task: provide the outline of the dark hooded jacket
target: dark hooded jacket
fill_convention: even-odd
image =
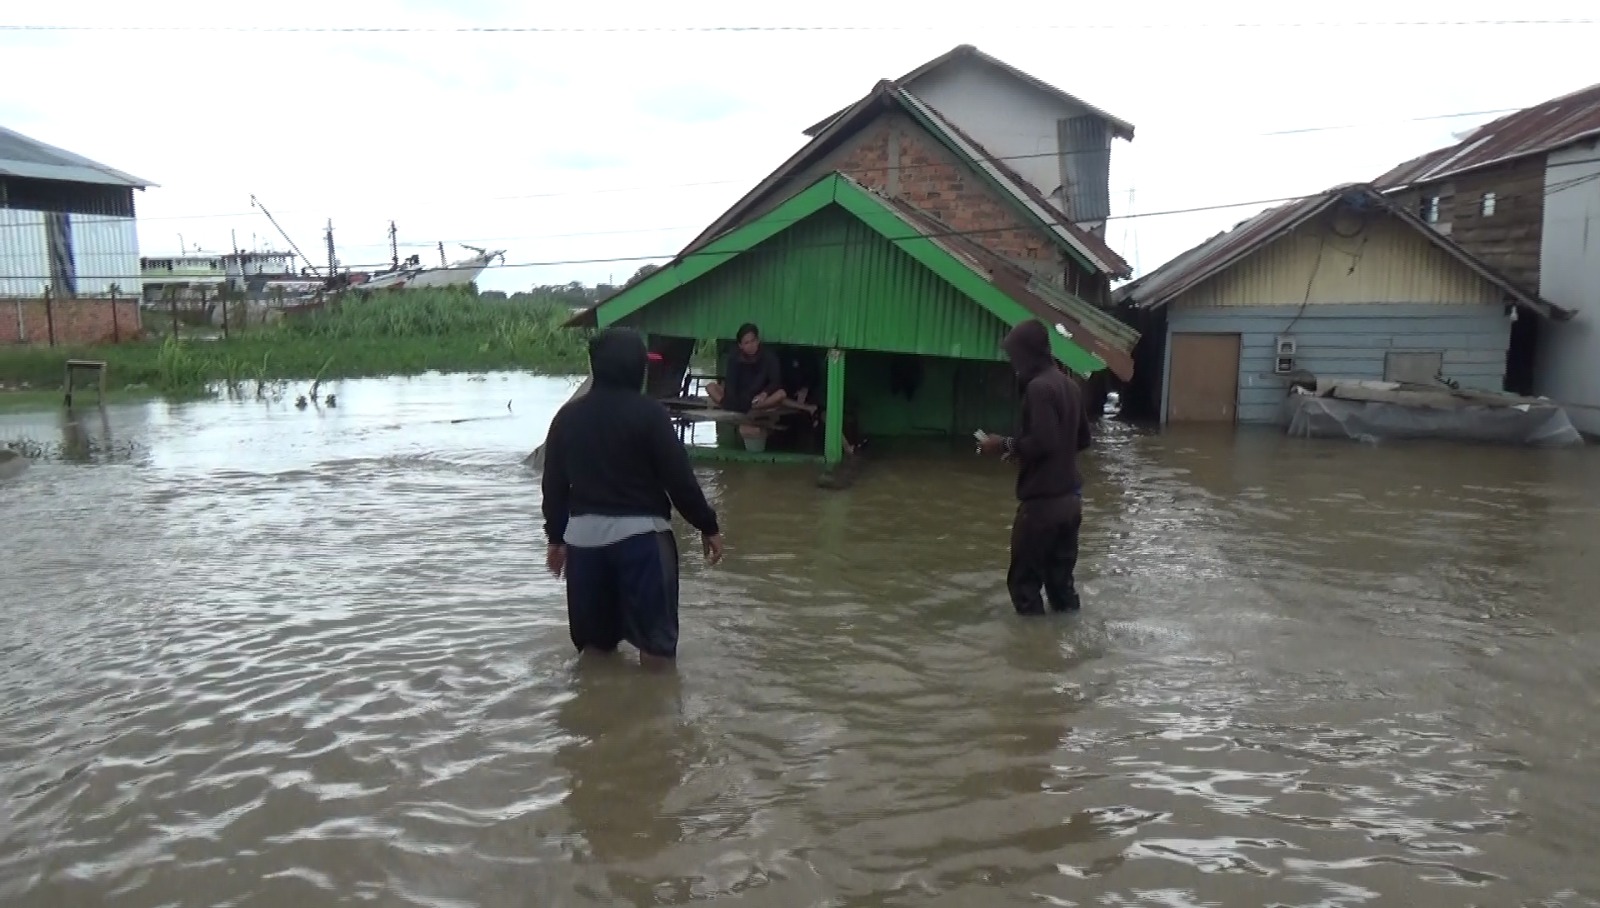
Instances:
[[[1001,346],[1010,359],[1021,385],[1022,407],[1019,432],[1012,440],[1014,456],[1019,465],[1015,494],[1019,501],[1050,499],[1081,492],[1082,478],[1077,465],[1077,453],[1089,447],[1092,439],[1079,385],[1056,367],[1050,348],[1049,330],[1041,321],[1031,320],[1019,324],[1004,339]]]
[[[593,382],[589,392],[565,404],[553,418],[546,440],[546,458],[542,481],[545,528],[549,544],[562,544],[569,518],[576,515],[655,516],[669,520],[673,507],[702,534],[718,534],[718,517],[707,501],[664,406],[642,394],[647,365],[647,347],[642,337],[632,329],[612,328],[599,332],[588,344]]]

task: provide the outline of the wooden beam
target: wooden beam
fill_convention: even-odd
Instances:
[[[826,382],[826,415],[824,427],[824,459],[828,465],[840,464],[844,456],[845,353],[842,349],[829,349]]]

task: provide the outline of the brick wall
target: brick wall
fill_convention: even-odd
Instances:
[[[748,215],[753,217],[776,206],[800,188],[833,171],[843,172],[864,186],[904,200],[946,222],[952,231],[970,231],[969,238],[998,254],[1059,284],[1066,260],[1045,232],[1024,220],[1012,203],[911,119],[898,112],[885,113],[812,166],[805,169]]]
[[[42,345],[50,343],[50,325],[53,320],[55,343],[62,346],[110,343],[118,339],[126,341],[138,336],[141,329],[140,311],[137,299],[96,299],[52,300],[47,314],[45,301],[41,299],[0,299],[0,344],[26,343]]]

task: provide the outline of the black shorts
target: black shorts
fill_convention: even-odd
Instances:
[[[624,640],[651,657],[675,658],[678,638],[679,558],[675,535],[669,531],[639,534],[600,548],[568,547],[566,581],[569,627],[573,645],[579,650],[612,651]]]

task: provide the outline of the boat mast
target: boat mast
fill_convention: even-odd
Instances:
[[[305,261],[315,275],[317,272],[317,267],[308,256],[304,254],[273,217],[263,204],[262,205],[252,193],[251,198],[252,207],[260,208],[268,219],[298,256]],[[330,245],[331,243],[331,220],[330,222]],[[330,253],[330,262],[332,257]],[[332,274],[330,270],[330,279]]]

